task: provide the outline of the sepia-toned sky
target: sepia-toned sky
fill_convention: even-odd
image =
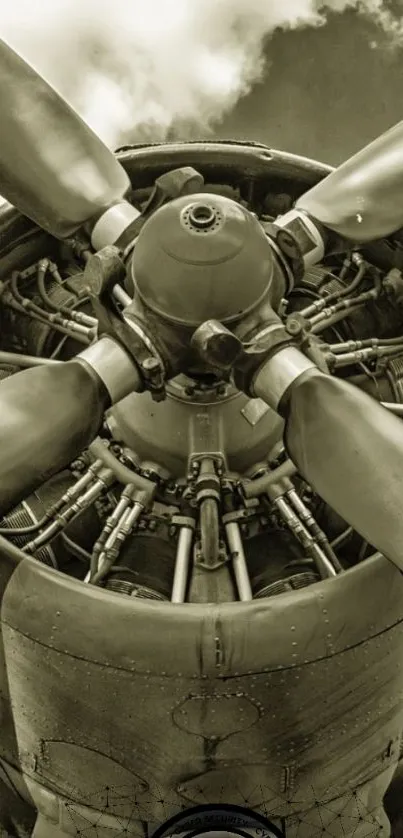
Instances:
[[[242,100],[216,131],[217,136],[254,139],[285,150],[313,157],[334,165],[338,164],[389,127],[403,118],[403,48],[390,48],[384,34],[366,19],[350,11],[340,15],[332,15],[325,27],[275,33],[266,48],[268,66],[264,82],[255,86],[252,92]]]
[[[94,0],[11,0],[0,14],[0,35],[29,62],[63,95],[111,148],[127,142],[213,136],[254,139],[336,165],[403,117],[403,0],[209,0]]]

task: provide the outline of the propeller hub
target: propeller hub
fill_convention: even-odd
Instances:
[[[166,321],[186,327],[197,328],[204,320],[215,319],[225,323],[239,321],[260,304],[269,293],[274,280],[276,263],[268,238],[258,220],[254,215],[234,201],[220,195],[201,193],[175,199],[155,212],[142,228],[134,250],[132,265],[134,287],[143,304]]]

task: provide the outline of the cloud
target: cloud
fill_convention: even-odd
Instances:
[[[128,140],[163,140],[174,130],[184,136],[196,136],[212,129],[263,76],[265,68],[263,52],[266,41],[276,29],[325,25],[328,11],[341,12],[352,7],[376,20],[395,42],[401,42],[402,23],[381,0],[332,0],[324,5],[312,0],[160,0],[12,0],[3,5],[0,21],[0,35],[53,84],[110,147]]]

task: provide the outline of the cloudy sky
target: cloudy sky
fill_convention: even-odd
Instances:
[[[374,23],[350,11],[340,15],[331,15],[325,28],[299,30],[275,34],[266,48],[267,70],[264,83],[255,86],[250,95],[242,100],[217,131],[219,136],[247,137],[336,165],[395,123],[403,119],[403,49],[398,46],[391,48],[390,41]]]
[[[131,140],[159,140],[172,137],[232,137],[254,139],[336,165],[403,117],[403,0],[326,0],[326,9],[320,0],[90,0],[12,0],[3,7],[0,19],[0,35],[42,73],[68,100],[111,148]]]

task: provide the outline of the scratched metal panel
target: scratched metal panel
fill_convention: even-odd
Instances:
[[[403,621],[403,575],[387,560],[378,556],[343,574],[296,592],[249,603],[232,603],[216,605],[189,604],[175,605],[130,599],[92,586],[86,586],[27,557],[14,573],[5,593],[1,614],[3,622],[52,648],[108,665],[115,665],[118,646],[121,665],[129,670],[160,673],[161,669],[176,676],[179,662],[182,673],[194,677],[215,675],[218,668],[222,676],[271,670],[316,660],[338,653]],[[108,624],[113,626],[113,631],[107,631]]]
[[[10,764],[18,765],[18,750],[14,732],[14,728],[10,702],[9,689],[6,672],[6,664],[0,624],[0,759],[2,755]],[[13,562],[10,557],[0,556],[0,608],[4,595],[4,593],[11,577],[17,566],[17,561]]]
[[[308,812],[316,799],[342,798],[352,785],[361,785],[384,773],[386,785],[378,784],[378,807],[398,757],[399,736],[403,727],[402,616],[403,576],[383,559],[373,559],[352,572],[299,593],[257,603],[216,606],[176,606],[140,602],[83,586],[28,559],[13,575],[7,587],[2,610],[3,635],[18,744],[25,774],[60,793],[87,804],[104,785],[130,785],[155,822],[168,815],[157,799],[171,800],[172,808],[214,799],[219,787],[227,802],[242,803],[242,796],[250,794],[256,807],[262,803],[262,788],[273,816],[290,816],[296,806]]]

